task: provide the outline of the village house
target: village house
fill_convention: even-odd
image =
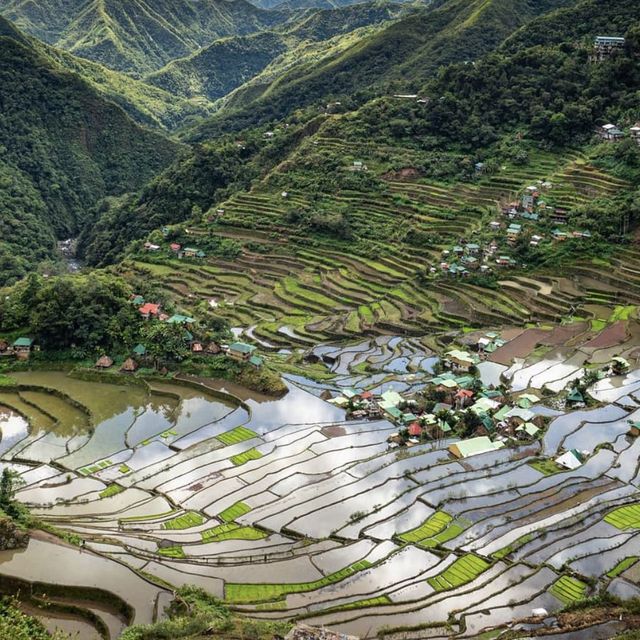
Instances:
[[[34,350],[34,342],[32,338],[26,337],[20,337],[15,340],[12,346],[13,348],[13,352],[18,359],[23,360],[29,359],[32,350]]]
[[[152,303],[144,303],[138,310],[143,319],[148,320],[152,319],[156,319],[160,316],[161,310],[160,304]]]
[[[624,137],[624,133],[614,124],[605,124],[597,129],[596,131],[600,138],[605,141],[612,142],[619,141]]]
[[[448,447],[449,452],[455,457],[461,459],[497,450],[505,446],[503,442],[499,441],[492,442],[488,436],[480,436],[471,439],[463,440],[453,444]]]
[[[181,251],[179,252],[178,257],[180,258],[184,257],[185,258],[203,258],[207,256],[203,251],[196,248],[190,247],[186,247]]]
[[[181,244],[177,243],[171,243],[169,246],[170,250],[175,253],[179,252],[182,249]]]
[[[154,244],[150,242],[145,242],[144,245],[145,250],[152,252],[158,251],[161,247],[158,245]]]
[[[557,224],[566,224],[569,216],[567,211],[561,208],[557,208],[549,211],[549,219],[552,223]]]
[[[227,356],[232,359],[243,362],[248,362],[256,348],[255,346],[246,343],[240,342],[233,342],[229,347],[227,351]]]
[[[135,306],[138,307],[142,306],[145,302],[145,298],[141,295],[137,294],[131,294],[130,299],[131,303]]]
[[[185,325],[192,324],[196,321],[194,318],[180,314],[174,314],[165,321],[169,324],[176,324]]]
[[[520,224],[512,223],[507,229],[506,234],[507,232],[507,242],[511,245],[515,244],[520,233],[521,233],[522,227]]]
[[[630,135],[636,142],[639,146],[640,144],[640,121],[633,126],[629,129]]]
[[[538,194],[538,190],[536,186],[528,186],[521,198],[521,205],[524,210],[529,211],[533,211],[537,200]]]
[[[443,361],[443,365],[448,368],[456,370],[468,372],[478,361],[477,357],[465,351],[455,349],[446,353]]]
[[[497,258],[495,262],[499,266],[510,266],[515,265],[515,260],[508,256],[502,255]]]
[[[595,38],[593,52],[589,59],[594,62],[601,62],[616,52],[620,51],[624,48],[625,42],[625,37],[609,36],[598,36]]]
[[[135,346],[132,350],[132,354],[139,360],[145,360],[147,356],[147,351],[146,347],[142,344],[140,343]]]
[[[570,470],[574,470],[578,468],[582,465],[584,459],[582,454],[578,451],[574,449],[566,452],[557,458],[555,460],[556,464],[566,469]]]

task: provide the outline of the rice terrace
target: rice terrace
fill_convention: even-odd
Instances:
[[[620,596],[637,593],[635,566],[639,555],[638,432],[640,428],[640,374],[634,366],[640,352],[635,314],[627,311],[626,318],[593,330],[594,321],[580,319],[558,325],[459,333],[460,348],[443,347],[439,357],[424,339],[382,335],[344,346],[319,345],[305,352],[317,379],[285,373],[289,392],[281,399],[268,398],[199,379],[103,381],[76,373],[37,371],[13,373],[3,384],[3,464],[17,471],[23,481],[17,495],[42,521],[87,540],[82,548],[55,545],[48,538],[34,537],[25,551],[3,551],[0,556],[2,575],[39,584],[49,582],[108,591],[128,606],[137,623],[153,621],[176,586],[199,585],[240,612],[268,621],[298,620],[362,637],[412,628],[429,630],[429,637],[471,636],[544,611],[550,615],[603,589]],[[476,417],[468,438],[461,438],[451,416],[465,409]],[[128,620],[110,610],[102,613],[113,638]],[[290,355],[273,351],[269,357],[286,362]],[[576,385],[593,371],[588,388]]]
[[[640,3],[636,0],[410,0],[0,0],[0,640],[526,640],[640,640]]]

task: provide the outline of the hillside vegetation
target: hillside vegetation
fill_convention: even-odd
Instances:
[[[138,189],[174,158],[179,146],[163,137],[139,127],[118,106],[106,101],[78,76],[67,72],[39,52],[29,41],[0,19],[0,182],[0,268],[7,281],[23,275],[41,261],[54,256],[54,241],[77,233],[89,208],[102,197]]]
[[[571,2],[571,0],[545,0],[541,2],[526,0],[448,0],[422,8],[382,30],[352,42],[347,48],[338,48],[322,59],[300,59],[285,73],[275,77],[258,91],[253,86],[251,91],[233,96],[224,110],[189,133],[187,139],[203,140],[227,131],[245,128],[276,118],[281,118],[295,109],[334,99],[362,102],[376,95],[397,92],[416,92],[442,66],[453,62],[474,60],[491,51],[519,27],[535,16]]]
[[[145,77],[146,81],[176,95],[188,98],[203,97],[212,100],[223,97],[247,82],[256,83],[264,82],[263,78],[257,76],[268,67],[268,76],[271,80],[302,60],[310,61],[319,54],[326,56],[340,45],[340,37],[346,35],[352,43],[359,35],[352,35],[356,30],[373,25],[379,25],[396,17],[403,10],[396,5],[385,3],[370,3],[342,9],[316,11],[302,17],[294,23],[257,34],[220,39],[189,57],[173,61],[162,69]]]
[[[594,125],[613,119],[626,127],[635,122],[640,66],[634,26],[640,9],[620,0],[608,7],[612,24],[628,24],[626,49],[601,64],[588,63],[592,37],[557,44],[503,47],[472,64],[451,64],[422,86],[425,100],[378,97],[351,113],[316,115],[316,110],[299,111],[280,123],[230,136],[203,145],[213,163],[222,144],[234,158],[249,152],[238,165],[241,180],[235,179],[220,190],[192,189],[204,195],[190,211],[182,204],[190,186],[201,185],[199,162],[176,165],[155,182],[153,190],[122,206],[117,203],[82,236],[88,259],[101,265],[120,256],[127,244],[155,225],[186,221],[172,230],[173,240],[205,248],[209,257],[195,265],[176,260],[166,251],[150,256],[135,243],[128,248],[133,271],[154,275],[187,306],[221,293],[230,304],[217,308],[232,326],[253,326],[253,334],[277,346],[296,341],[302,346],[368,331],[423,331],[458,324],[558,321],[578,306],[591,302],[634,300],[640,288],[628,281],[627,269],[638,262],[625,230],[633,231],[640,220],[640,149],[631,139],[616,145],[598,144],[593,135]],[[489,222],[501,217],[499,206],[542,179],[554,184],[549,202],[569,212],[569,229],[588,230],[588,238],[552,242],[553,222],[526,223],[520,240],[509,246],[503,231],[490,232]],[[431,274],[428,268],[441,262],[442,252],[471,237],[485,245],[495,242],[501,255],[515,256],[522,270],[491,269],[487,276],[475,275],[465,280]],[[567,24],[588,15],[588,0],[558,13]],[[590,262],[597,258],[608,263],[606,278]],[[547,238],[535,250],[529,243],[535,233]],[[558,278],[558,265],[574,279]],[[508,42],[525,37],[526,26]],[[169,177],[180,174],[179,189]],[[153,241],[163,244],[166,240],[153,234]],[[117,220],[135,221],[123,227]],[[111,229],[126,227],[126,235]]]
[[[220,37],[250,33],[271,27],[288,19],[289,13],[259,9],[245,0],[166,0],[150,2],[146,0],[92,0],[88,2],[45,0],[34,3],[29,0],[0,0],[0,12],[24,30],[42,40],[82,57],[102,63],[110,68],[123,71],[139,77],[146,72],[158,69],[173,59],[187,55]]]

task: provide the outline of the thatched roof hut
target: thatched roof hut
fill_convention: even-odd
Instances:
[[[221,348],[219,344],[215,342],[211,342],[207,345],[206,349],[206,353],[213,355],[217,355],[221,352]]]
[[[113,359],[106,355],[104,355],[98,359],[95,365],[96,368],[107,369],[113,366]]]
[[[138,364],[131,358],[127,358],[124,362],[120,370],[120,371],[128,373],[132,373],[136,371],[138,367]]]

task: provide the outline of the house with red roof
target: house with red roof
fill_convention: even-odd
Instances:
[[[408,426],[408,433],[410,437],[420,437],[422,434],[422,428],[420,424],[416,422],[413,423]]]
[[[169,246],[172,252],[177,252],[181,250],[181,245],[177,243],[171,243]]]
[[[154,318],[158,318],[160,314],[160,304],[150,303],[146,303],[139,307],[139,312],[144,319],[147,320]]]

